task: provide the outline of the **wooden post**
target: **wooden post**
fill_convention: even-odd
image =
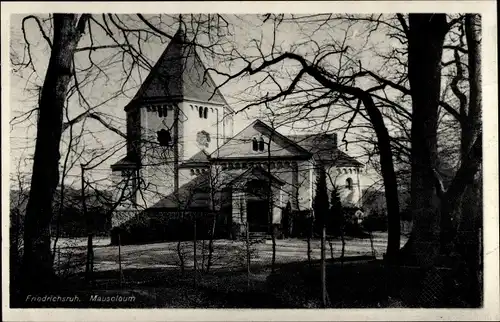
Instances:
[[[196,219],[196,215],[193,215],[193,260],[194,260],[193,265],[194,270],[193,279],[194,286],[196,289],[197,283],[197,275],[196,277],[197,271],[197,257],[196,259],[197,253],[197,244],[196,246],[197,239],[197,235],[196,231],[197,227]]]
[[[247,290],[250,290],[250,266],[251,262],[250,253],[250,246],[249,233],[248,220],[245,224],[246,243],[246,247],[247,273]]]
[[[326,282],[326,265],[325,246],[326,232],[326,228],[324,224],[324,221],[322,219],[322,223],[321,244],[321,293],[323,309],[327,307],[327,301]]]
[[[61,257],[60,251],[60,247],[61,246],[57,247],[57,270],[59,277],[61,273],[61,262],[60,255]]]
[[[121,259],[121,235],[119,231],[118,234],[118,253],[119,271],[119,282],[120,288],[122,288],[123,278],[122,266]]]
[[[87,255],[86,260],[85,277],[88,284],[90,281],[90,258],[91,240],[88,215],[86,210],[85,193],[84,171],[85,169],[83,164],[80,164],[81,170],[81,200],[83,216],[84,216],[86,223],[86,228],[88,236],[87,245]]]

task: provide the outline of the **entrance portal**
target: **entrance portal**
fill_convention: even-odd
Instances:
[[[268,230],[269,205],[267,201],[262,199],[252,200],[251,199],[247,201],[247,218],[249,226],[249,232],[267,232]]]
[[[269,228],[269,204],[268,200],[269,196],[269,189],[268,187],[269,183],[263,180],[251,180],[246,183],[247,217],[250,232],[268,232]]]

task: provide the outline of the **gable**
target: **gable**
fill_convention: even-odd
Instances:
[[[311,156],[309,152],[285,137],[259,120],[256,120],[240,132],[211,154],[209,158],[216,159],[231,159],[250,158],[262,159],[270,157],[273,158],[286,158],[291,157],[308,158]],[[253,138],[259,139],[262,137],[266,145],[264,151],[254,151],[252,145]],[[270,148],[270,156],[268,150],[268,145]]]
[[[241,187],[245,185],[249,181],[253,179],[261,181],[267,182],[271,179],[273,186],[281,186],[285,184],[283,181],[268,172],[260,167],[253,167],[242,173],[231,181],[228,184],[234,187]]]
[[[316,161],[334,165],[341,167],[361,167],[364,165],[354,158],[343,152],[338,149],[337,140],[337,135],[333,133],[331,134],[320,133],[320,134],[291,135],[287,137],[311,153]]]

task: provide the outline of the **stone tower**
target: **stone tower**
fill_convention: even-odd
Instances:
[[[175,192],[181,185],[191,179],[178,169],[181,164],[198,155],[212,152],[227,138],[233,136],[233,126],[232,111],[204,66],[193,45],[189,42],[183,29],[180,27],[134,97],[125,108],[127,124],[127,153],[125,157],[111,166],[114,179],[120,185],[127,184],[127,189],[135,189],[135,193],[121,203],[116,211],[139,211],[150,207],[164,197]],[[117,189],[117,199],[122,189]]]

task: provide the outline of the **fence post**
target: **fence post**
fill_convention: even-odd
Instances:
[[[119,271],[119,282],[120,288],[122,288],[123,278],[122,266],[121,259],[121,235],[119,231],[118,234],[118,253]]]
[[[61,260],[60,256],[61,256],[60,250],[60,246],[58,246],[57,249],[57,273],[59,277],[61,274]]]

